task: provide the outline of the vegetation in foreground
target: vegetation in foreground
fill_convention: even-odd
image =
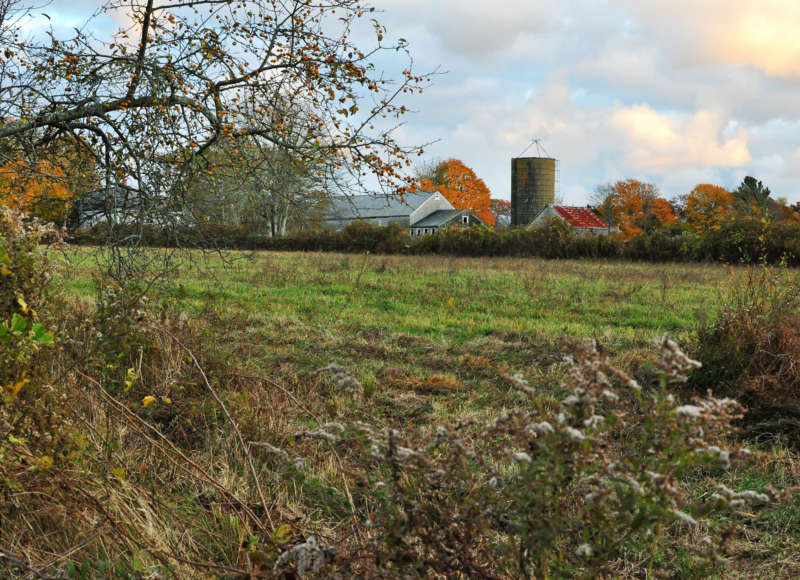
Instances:
[[[749,456],[727,432],[741,412],[732,400],[689,397],[703,386],[686,377],[696,364],[661,336],[668,331],[682,345],[695,345],[698,325],[708,330],[736,309],[729,296],[755,275],[784,297],[797,285],[797,272],[674,265],[663,267],[598,263],[292,254],[231,255],[206,261],[203,268],[174,271],[170,288],[144,296],[134,285],[121,288],[93,275],[92,261],[84,251],[69,251],[50,291],[47,261],[25,230],[5,227],[7,303],[3,304],[8,339],[2,343],[4,386],[1,491],[0,566],[20,577],[38,572],[72,578],[365,576],[610,577],[655,575],[706,576],[727,568],[732,576],[793,577],[800,569],[795,553],[798,512],[787,492],[798,482],[797,454],[777,434],[751,444]],[[584,337],[595,337],[600,347],[582,346]],[[735,395],[735,381],[726,381],[727,394]]]

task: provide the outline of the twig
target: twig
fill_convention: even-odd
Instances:
[[[241,575],[245,573],[243,570],[219,564],[203,562],[192,561],[144,544],[126,532],[116,521],[98,498],[87,491],[82,489],[76,490],[85,497],[94,503],[96,508],[105,516],[115,531],[121,536],[125,538],[133,544],[153,555],[157,559],[167,568],[167,560],[172,559],[197,567],[213,569],[223,570]],[[55,579],[58,580],[67,580],[65,579]]]
[[[39,580],[69,580],[63,577],[49,576],[33,568],[24,562],[10,555],[0,551],[0,561],[5,562],[7,571],[13,568],[16,568],[32,574]]]
[[[97,531],[89,536],[86,540],[72,547],[65,552],[59,555],[51,560],[45,565],[45,569],[49,568],[72,555],[74,553],[82,549],[98,538],[100,534]]]
[[[320,417],[315,414],[298,400],[295,395],[275,380],[260,376],[248,375],[240,375],[241,378],[260,381],[268,383],[276,387],[289,397],[299,408],[308,414],[321,426],[323,422]],[[331,449],[337,462],[340,472],[345,494],[349,502],[354,523],[357,523],[358,519],[356,514],[354,501],[348,484],[346,479],[344,467],[341,457],[335,447],[331,443]],[[360,533],[357,526],[354,526],[355,534],[360,537]]]
[[[274,532],[275,528],[261,484],[248,446],[245,441],[237,424],[229,412],[226,406],[213,387],[210,383],[206,374],[195,355],[181,340],[165,327],[158,328],[169,336],[182,348],[188,353],[202,377],[207,388],[231,424],[242,448],[257,490],[267,519],[270,527],[270,532]]]

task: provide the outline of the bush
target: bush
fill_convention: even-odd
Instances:
[[[747,426],[758,431],[782,431],[790,433],[796,444],[800,444],[800,280],[794,271],[761,266],[749,269],[732,286],[725,299],[725,304],[718,318],[701,323],[698,329],[694,353],[704,361],[704,367],[693,374],[688,385],[696,394],[710,388],[739,400],[749,409],[744,419]]]
[[[487,424],[477,422],[440,425],[434,433],[379,431],[363,424],[349,425],[329,424],[297,436],[328,440],[363,453],[361,481],[372,483],[365,497],[372,539],[342,558],[351,572],[364,572],[365,562],[373,562],[375,577],[597,577],[614,575],[614,567],[624,553],[642,545],[659,546],[668,543],[673,550],[691,554],[686,570],[693,576],[708,574],[720,564],[719,543],[701,522],[710,515],[769,503],[775,496],[751,492],[734,492],[723,486],[701,498],[690,496],[679,482],[703,469],[715,473],[728,467],[741,449],[725,449],[723,442],[732,420],[740,416],[740,406],[732,399],[699,398],[689,405],[680,405],[670,393],[671,385],[685,381],[687,373],[698,366],[665,337],[656,366],[661,376],[660,386],[644,388],[608,362],[592,343],[568,361],[569,381],[563,387],[567,394],[551,413],[543,413],[527,405],[503,413]],[[508,379],[523,393],[533,393],[520,376]]]
[[[712,261],[724,261],[730,263],[749,263],[756,262],[764,256],[764,239],[765,223],[760,219],[752,217],[744,217],[723,224],[720,228],[709,231],[699,241],[695,249],[695,254],[698,259]]]
[[[59,393],[48,382],[47,370],[53,355],[54,334],[48,327],[50,320],[50,284],[54,267],[49,258],[51,247],[42,243],[46,241],[58,243],[59,233],[54,228],[4,207],[0,207],[0,434],[0,499],[11,489],[22,489],[28,480],[48,471],[67,451],[64,441],[69,435],[69,424],[59,403]]]
[[[664,262],[675,261],[685,261],[691,259],[692,246],[694,241],[692,235],[678,231],[676,236],[673,231],[663,228],[641,234],[628,240],[623,249],[622,255],[624,259],[634,260]]]
[[[766,262],[800,265],[800,225],[786,221],[770,223],[750,216],[729,222],[699,238],[680,223],[651,230],[627,240],[616,234],[598,236],[574,234],[560,219],[540,228],[517,228],[500,231],[485,227],[465,228],[454,226],[445,228],[434,235],[412,238],[400,223],[384,227],[365,222],[353,222],[340,231],[320,229],[306,231],[290,237],[276,238],[265,237],[247,226],[231,227],[207,225],[197,228],[186,227],[168,231],[154,226],[135,227],[128,225],[117,225],[117,237],[128,239],[134,244],[167,247],[292,251],[327,251],[393,254],[443,254],[463,256],[494,256],[537,257],[549,259],[602,258],[665,262],[670,261],[725,261],[729,263]],[[105,223],[89,229],[82,229],[73,233],[71,241],[77,244],[103,244],[108,232]]]
[[[783,263],[796,265],[800,265],[800,224],[796,222],[783,221],[771,224],[767,229],[765,236],[765,256],[768,262],[773,263]]]

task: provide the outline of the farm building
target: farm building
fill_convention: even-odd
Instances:
[[[387,226],[396,223],[408,228],[410,234],[415,237],[433,234],[443,227],[453,224],[465,226],[482,225],[484,222],[467,210],[457,210],[440,192],[407,193],[403,196],[387,195],[338,196],[331,198],[324,211],[323,226],[339,231],[352,222],[363,221],[382,226]]]
[[[594,235],[606,235],[610,233],[610,227],[600,218],[588,208],[579,207],[559,206],[548,204],[542,209],[530,223],[530,227],[537,227],[537,225],[543,225],[550,220],[554,219],[558,219],[564,222],[576,233]]]

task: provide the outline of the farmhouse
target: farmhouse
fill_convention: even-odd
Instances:
[[[561,220],[569,226],[574,232],[579,234],[600,235],[606,235],[610,233],[610,227],[600,218],[588,208],[579,207],[559,206],[548,204],[537,214],[530,224],[530,227],[535,227],[543,225],[550,220],[555,219]]]
[[[410,234],[415,237],[433,234],[443,227],[453,224],[464,226],[482,225],[484,222],[467,210],[457,210],[440,192],[427,192],[409,193],[402,196],[386,195],[337,196],[330,199],[324,211],[323,226],[339,231],[354,221],[363,221],[382,226],[387,226],[396,223],[408,228]]]

